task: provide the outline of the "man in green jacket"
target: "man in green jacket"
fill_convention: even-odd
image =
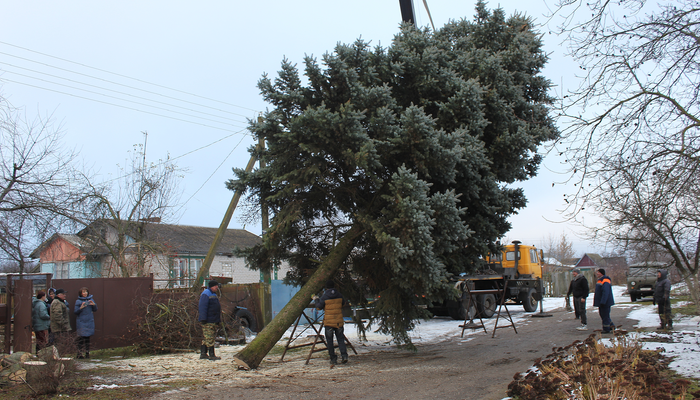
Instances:
[[[50,326],[56,344],[60,353],[67,349],[71,343],[70,336],[70,332],[72,329],[70,323],[68,307],[68,303],[66,300],[66,294],[64,289],[57,289],[55,300],[51,303],[50,314],[51,321]]]

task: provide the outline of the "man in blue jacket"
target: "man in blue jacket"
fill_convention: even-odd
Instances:
[[[602,333],[610,333],[614,330],[615,326],[611,319],[610,314],[611,307],[614,303],[611,281],[609,277],[605,275],[605,270],[601,268],[596,271],[597,279],[594,296],[594,306],[599,307],[599,314],[602,320],[603,328]]]
[[[221,311],[221,307],[219,299],[217,295],[219,288],[218,282],[211,280],[208,284],[208,288],[203,291],[200,297],[199,304],[199,320],[202,326],[203,336],[200,359],[217,360],[222,358],[215,355],[214,347],[215,343],[215,335],[217,331],[218,325],[221,321],[220,315]]]

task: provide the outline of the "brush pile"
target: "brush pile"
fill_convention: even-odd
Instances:
[[[542,359],[537,360],[534,367],[525,374],[516,374],[508,389],[508,395],[519,400],[541,399],[554,400],[589,399],[593,400],[618,399],[660,400],[685,399],[687,394],[700,398],[700,391],[688,393],[691,382],[685,379],[666,378],[667,363],[659,351],[643,350],[641,344],[630,339],[625,331],[618,331],[607,346],[601,343],[599,334],[592,334],[584,341],[576,341],[568,346],[553,349],[553,353]]]
[[[136,343],[142,353],[159,354],[182,350],[198,349],[201,345],[202,335],[201,325],[198,321],[198,308],[199,294],[187,293],[175,293],[169,296],[156,295],[138,305],[136,314],[141,319],[129,339]],[[222,312],[222,319],[217,340],[224,343],[233,342],[239,343],[245,340],[240,321],[225,309]]]

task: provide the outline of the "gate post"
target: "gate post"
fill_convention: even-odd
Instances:
[[[26,352],[31,352],[32,348],[32,307],[33,281],[29,279],[21,279],[14,282],[13,299],[14,312],[13,347],[13,352],[23,351]]]
[[[13,300],[12,291],[13,293],[12,285],[13,281],[11,275],[7,275],[6,281],[5,312],[4,319],[5,323],[4,328],[4,348],[3,350],[5,354],[10,354],[11,347],[12,341],[12,310]]]

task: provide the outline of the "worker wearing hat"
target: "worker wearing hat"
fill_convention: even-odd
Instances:
[[[342,295],[339,291],[335,289],[335,283],[330,279],[326,284],[326,289],[321,297],[313,296],[312,299],[314,300],[316,309],[324,310],[324,316],[323,325],[325,330],[326,344],[329,353],[331,366],[337,364],[337,356],[334,349],[333,341],[333,337],[336,337],[341,355],[342,363],[348,363],[348,356],[345,342],[344,329],[344,321],[341,308],[347,304]]]
[[[581,326],[577,327],[578,330],[587,330],[586,300],[589,294],[589,285],[587,280],[578,268],[574,268],[572,271],[573,278],[570,283],[569,289],[567,293],[567,297],[573,294],[574,302],[575,317],[581,321]]]
[[[50,327],[51,331],[54,336],[54,340],[59,348],[59,353],[63,353],[68,347],[70,340],[70,332],[72,329],[70,323],[68,307],[68,303],[66,300],[66,293],[64,289],[60,288],[56,290],[55,300],[51,303],[50,314]]]
[[[596,272],[597,280],[594,295],[594,306],[599,308],[599,314],[601,318],[603,327],[602,333],[613,333],[615,326],[610,317],[611,306],[614,305],[614,300],[611,283],[611,279],[607,276],[605,271],[603,268],[599,268]]]
[[[200,359],[217,360],[222,359],[215,355],[214,347],[215,343],[215,336],[218,326],[221,321],[220,315],[221,311],[221,307],[218,295],[219,287],[219,283],[212,279],[208,284],[208,288],[204,290],[200,296],[199,305],[199,321],[202,325],[203,337],[201,349]]]

